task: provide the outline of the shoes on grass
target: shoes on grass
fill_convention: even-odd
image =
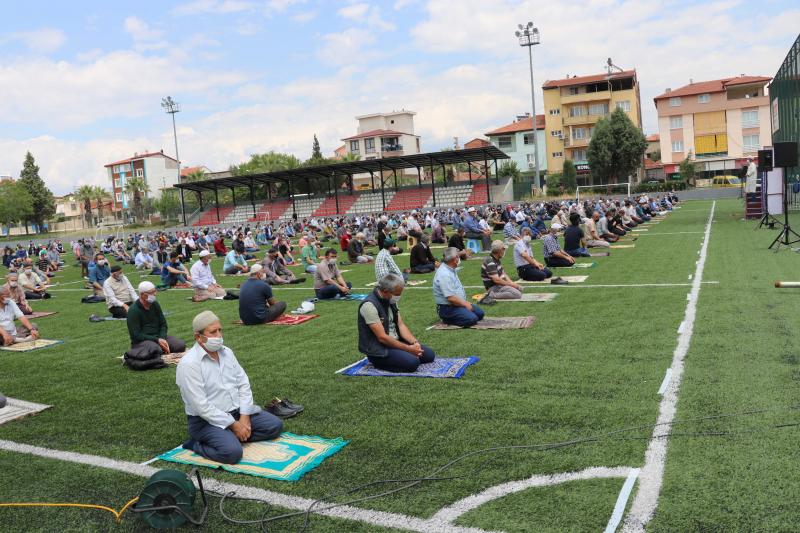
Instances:
[[[104,319],[94,314],[93,314],[89,317],[89,321],[92,322],[100,322],[104,321]]]
[[[554,285],[565,285],[569,284],[569,282],[561,277],[558,277],[551,279],[551,284]]]
[[[497,303],[495,299],[493,298],[487,293],[479,302],[479,304],[484,305],[493,305]]]
[[[304,411],[304,406],[292,402],[287,399],[274,398],[270,403],[265,406],[265,410],[279,418],[284,419],[291,418]]]

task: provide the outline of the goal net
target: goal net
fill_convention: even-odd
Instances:
[[[576,200],[580,203],[581,198],[610,197],[623,196],[630,197],[631,193],[631,182],[601,185],[578,186],[576,190]]]

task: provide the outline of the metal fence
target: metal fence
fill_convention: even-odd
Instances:
[[[795,41],[773,79],[769,87],[770,97],[770,107],[773,144],[777,142],[793,142],[798,143],[800,139],[800,34]],[[800,209],[800,191],[796,192],[794,183],[800,182],[800,167],[795,166],[786,169],[787,180],[789,184],[787,191],[791,209]]]

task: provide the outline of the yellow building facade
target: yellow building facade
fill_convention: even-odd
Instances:
[[[549,173],[560,173],[564,162],[567,158],[575,163],[580,184],[590,184],[590,171],[587,154],[589,145],[596,123],[617,108],[623,109],[634,124],[642,129],[641,107],[638,81],[635,70],[625,71],[547,81],[543,86],[545,117],[545,134],[547,150],[547,167]],[[638,172],[637,181],[641,180],[641,171]]]

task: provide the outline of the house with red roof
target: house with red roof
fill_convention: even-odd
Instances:
[[[679,179],[679,164],[689,155],[695,162],[699,178],[712,178],[717,175],[736,174],[749,157],[756,157],[758,149],[771,144],[769,100],[766,87],[771,77],[745,75],[734,77],[690,83],[676,89],[668,89],[653,99],[658,113],[659,137],[664,172],[668,178]]]
[[[534,135],[533,120],[529,112],[522,115],[518,115],[514,121],[485,133],[490,143],[506,153],[522,172],[526,172],[535,170],[534,147]],[[539,169],[543,176],[547,168],[545,133],[545,115],[536,115],[536,141],[538,148]]]
[[[125,192],[126,181],[132,178],[143,178],[147,184],[149,192],[144,196],[154,198],[160,198],[162,191],[175,185],[179,180],[178,164],[177,160],[167,155],[162,151],[156,152],[134,153],[132,157],[128,157],[105,165],[111,182],[114,210],[127,209],[132,201]]]

